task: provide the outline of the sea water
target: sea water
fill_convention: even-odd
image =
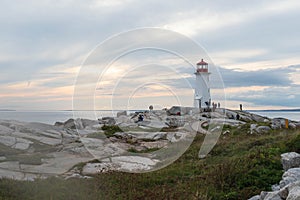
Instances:
[[[251,111],[251,112],[259,115],[268,117],[269,118],[284,118],[296,121],[300,121],[300,111]]]
[[[96,120],[105,116],[112,117],[116,116],[117,111],[110,111],[107,110],[103,111],[0,111],[0,119],[9,120],[13,120],[29,122],[38,122],[50,124],[54,124],[56,122],[63,122],[71,118],[81,118],[92,119]]]

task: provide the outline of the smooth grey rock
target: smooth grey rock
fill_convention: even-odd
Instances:
[[[289,128],[294,129],[298,128],[297,127],[295,123],[289,123]]]
[[[0,156],[0,161],[2,161],[6,160],[6,157],[4,156]]]
[[[15,144],[16,142],[16,138],[11,136],[0,136],[0,143],[6,146],[11,146]]]
[[[76,129],[84,129],[84,126],[82,120],[79,118],[78,118],[74,121],[75,123]]]
[[[280,129],[285,126],[285,124],[284,119],[280,118],[274,118],[273,120],[272,118],[271,127],[273,129]]]
[[[0,135],[6,135],[6,136],[13,132],[14,130],[6,126],[0,125]]]
[[[234,119],[235,115],[236,117],[236,112],[230,110],[226,110],[226,114],[225,112],[227,118],[232,119]]]
[[[69,119],[63,123],[61,122],[56,122],[55,125],[57,127],[68,129],[84,129],[85,127],[83,123],[83,119],[78,118],[78,119],[75,120],[71,118],[72,119]],[[93,120],[84,119],[87,123],[87,121],[91,121]]]
[[[266,133],[267,133],[272,129],[268,126],[260,126],[255,129],[257,133],[261,134]]]
[[[54,126],[60,127],[64,127],[64,123],[62,122],[55,122]]]
[[[280,123],[281,128],[284,127],[285,127],[285,123],[286,119],[284,118],[273,118],[272,122]]]
[[[258,122],[264,122],[264,121],[266,118],[259,115],[258,115],[251,113],[251,115],[250,115],[252,120]]]
[[[297,129],[300,128],[300,122],[294,122],[294,124],[295,124]]]
[[[166,139],[166,135],[168,134],[161,132],[156,133],[153,137],[153,140],[157,140]]]
[[[282,177],[282,179],[279,184],[281,188],[282,188],[289,184],[297,181],[300,180],[300,168],[292,168],[290,169],[289,169],[285,172],[284,173]]]
[[[95,124],[97,125],[93,125],[92,128],[92,129],[99,130],[105,125],[101,124]]]
[[[250,127],[250,134],[252,134],[256,132],[257,124],[251,124]]]
[[[296,181],[298,182],[295,182],[291,184],[288,187],[288,191],[289,189],[288,195],[286,199],[289,200],[300,200],[300,181]]]
[[[190,125],[187,125],[185,126],[186,130],[190,130],[187,128],[191,128],[191,131],[196,131],[198,133],[206,134],[210,134],[209,131],[205,130],[207,129],[202,128],[202,125],[208,122],[206,121],[196,121]]]
[[[32,144],[34,143],[30,141],[22,138],[18,138],[10,136],[0,136],[0,143],[1,143],[6,146],[16,149],[23,150],[25,150],[29,148],[30,144]]]
[[[81,119],[82,124],[83,128],[93,128],[91,127],[99,125],[99,122],[96,120],[85,119]]]
[[[188,114],[195,109],[191,107],[174,106],[173,106],[165,112],[167,112],[167,115],[184,115]]]
[[[147,142],[141,142],[140,145],[142,147],[146,147],[144,148],[149,149],[160,148],[158,149],[165,147],[168,143],[168,141],[164,140],[159,140],[161,141]]]
[[[281,160],[283,167],[283,168],[285,171],[291,168],[298,167],[300,167],[300,154],[299,154],[295,152],[291,152],[287,153],[281,154]]]
[[[121,111],[117,112],[117,117],[123,116],[127,116],[127,111]]]
[[[151,121],[147,122],[148,121],[144,121],[140,124],[139,124],[141,128],[143,126],[148,128],[151,129],[161,129],[168,126],[166,124],[164,121],[156,119],[151,119]]]
[[[170,142],[173,143],[177,142],[185,138],[186,137],[186,133],[182,132],[168,132],[167,135],[166,139]]]
[[[241,115],[240,118],[240,120],[247,122],[251,122],[252,121],[251,117],[245,116],[246,115]]]
[[[11,147],[17,149],[21,150],[25,150],[28,149],[31,144],[33,144],[33,142],[22,138],[16,138],[16,144],[15,144]]]
[[[254,196],[247,200],[261,200],[260,195],[256,195]]]
[[[183,127],[185,124],[185,120],[181,117],[168,117],[166,120],[166,124],[170,127]]]
[[[136,156],[115,156],[117,157],[112,157],[105,159],[101,160],[101,163],[87,163],[83,168],[82,173],[85,175],[95,174],[102,173],[109,171],[122,171],[133,172],[137,172],[145,170],[149,170],[155,165],[158,163],[158,160],[151,159],[146,157]]]
[[[73,119],[68,119],[68,120],[64,122],[63,127],[68,129],[68,128],[72,129],[76,129],[75,120]]]
[[[280,185],[276,184],[271,186],[272,191],[276,191],[280,190]]]
[[[264,196],[266,197],[262,199],[264,200],[282,200],[282,198],[280,196],[278,191],[273,191],[275,192],[268,192],[266,196]]]
[[[101,161],[106,162],[111,161],[114,165],[118,171],[135,172],[137,172],[147,170],[151,170],[159,161],[160,160],[152,159],[147,157],[137,156],[118,156],[114,157],[110,157],[109,159],[104,159]]]
[[[103,117],[102,119],[98,119],[98,120],[100,124],[111,125],[115,125],[116,124],[116,120],[112,117]]]
[[[86,175],[102,173],[114,170],[115,168],[112,163],[88,163],[83,167],[82,172],[82,174]]]
[[[260,193],[260,198],[263,200],[264,200],[268,193],[269,192],[263,191]]]

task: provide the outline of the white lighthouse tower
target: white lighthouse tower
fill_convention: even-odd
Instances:
[[[197,63],[197,65],[196,72],[194,73],[196,76],[195,90],[194,99],[194,107],[198,108],[203,109],[210,107],[211,101],[210,91],[209,82],[209,77],[210,73],[208,71],[208,63],[207,63],[201,59],[201,61]]]

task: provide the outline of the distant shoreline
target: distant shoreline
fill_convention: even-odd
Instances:
[[[111,110],[107,109],[99,110],[22,110],[4,109],[0,109],[0,113],[1,111],[4,112],[57,112],[61,111],[66,112],[73,112],[73,111],[77,112],[88,111],[88,112],[95,111],[112,111],[116,112],[121,111],[144,111],[148,109],[144,109],[128,110],[124,109],[124,110],[119,109],[117,110]],[[262,109],[264,110],[246,110],[244,111],[251,112],[300,112],[300,109],[273,109],[267,110]]]
[[[8,109],[0,109],[0,111],[16,111],[18,110]]]
[[[272,109],[268,110],[248,110],[246,111],[253,112],[300,112],[300,109]]]

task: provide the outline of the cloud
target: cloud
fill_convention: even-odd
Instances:
[[[39,91],[43,91],[43,95],[52,94],[51,98],[56,99],[66,91],[58,88],[69,88],[74,82],[77,70],[73,70],[74,66],[80,66],[89,53],[93,49],[101,42],[112,35],[134,28],[152,26],[170,29],[187,35],[197,42],[204,46],[214,63],[220,67],[220,71],[226,88],[241,88],[246,90],[244,95],[237,93],[230,99],[239,101],[246,98],[257,104],[265,105],[266,101],[278,103],[267,98],[280,99],[281,89],[286,88],[292,92],[284,98],[294,106],[299,98],[297,91],[300,79],[299,70],[299,50],[300,42],[299,37],[300,29],[299,12],[300,4],[298,0],[280,1],[264,1],[256,0],[247,2],[235,0],[223,1],[200,1],[196,0],[182,1],[159,1],[115,0],[111,1],[95,0],[81,1],[77,0],[59,1],[41,0],[43,1],[29,0],[25,2],[20,0],[12,1],[3,0],[0,4],[0,21],[1,25],[0,42],[0,87],[2,92],[13,97],[20,95],[20,91],[15,89],[7,91],[7,86],[12,85],[30,88],[36,92],[26,90],[21,93],[33,101],[40,100],[39,106],[43,107],[43,98],[39,98]],[[183,65],[181,69],[178,65],[175,72],[182,73],[182,77],[170,76],[160,77],[162,83],[171,87],[182,89],[190,88],[189,84],[193,86],[194,76],[192,67]],[[141,72],[132,73],[127,77],[142,83],[145,79],[146,75]],[[135,38],[140,42],[147,39],[147,35],[141,35]],[[169,42],[183,48],[184,44],[175,43],[171,38],[167,38]],[[218,77],[212,74],[212,81],[219,86]],[[251,96],[260,95],[259,101],[254,98],[247,98],[247,90]],[[132,84],[128,83],[121,86],[126,90],[130,90]],[[11,99],[6,99],[0,103],[7,106]],[[265,88],[258,91],[252,91],[254,86]],[[17,107],[23,104],[21,100],[13,104]],[[57,104],[63,107],[61,102],[53,101],[53,107]],[[294,67],[282,67],[294,64]],[[156,69],[149,69],[154,74]],[[189,51],[186,47],[183,51]],[[119,50],[117,45],[114,49]],[[201,56],[196,54],[195,58]],[[129,81],[124,79],[124,83]],[[105,93],[110,95],[110,91]],[[56,92],[57,96],[52,95]]]
[[[300,85],[292,85],[294,86],[282,87],[274,87],[266,88],[260,91],[240,91],[239,93],[231,94],[228,98],[228,100],[238,101],[242,101],[246,102],[251,103],[256,106],[262,106],[260,107],[267,106],[290,107],[299,108],[300,106],[299,102],[300,96]]]
[[[264,70],[248,71],[242,71],[234,70],[230,69],[220,68],[220,72],[223,78],[224,83],[226,88],[227,87],[233,87],[254,86],[288,86],[292,84],[293,82],[290,77],[292,73],[296,72],[296,70],[290,67],[285,67],[281,68],[269,69]]]

